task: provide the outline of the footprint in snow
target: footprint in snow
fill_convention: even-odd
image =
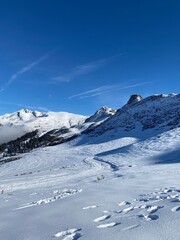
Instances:
[[[154,215],[150,214],[143,217],[148,221],[155,220],[156,220],[160,217],[158,215]]]
[[[136,224],[138,225],[132,225],[123,229],[123,231],[126,231],[134,229],[140,226],[140,224]]]
[[[101,212],[108,214],[107,213],[113,212],[110,210],[105,210]]]
[[[38,193],[34,192],[29,195],[32,196],[39,194]]]
[[[94,222],[99,222],[104,221],[110,218],[112,216],[110,215],[106,215],[102,216],[98,218],[94,219]]]
[[[151,214],[156,212],[160,209],[164,207],[165,206],[151,206],[147,208],[147,211]]]
[[[180,211],[180,206],[175,206],[177,207],[174,207],[170,210],[173,212],[175,212]]]
[[[87,210],[92,209],[99,207],[98,205],[93,205],[91,206],[83,207],[83,210]]]
[[[50,203],[54,202],[54,201],[62,199],[82,192],[82,189],[77,189],[79,190],[73,189],[65,189],[61,190],[58,190],[54,191],[54,194],[57,194],[53,196],[48,198],[37,200],[39,201],[35,201],[18,206],[20,207],[13,209],[15,210],[19,210],[24,208],[28,208],[33,206],[37,206]]]
[[[123,201],[117,205],[121,206],[130,205],[131,203],[126,201]]]
[[[179,201],[179,194],[174,194],[170,195],[170,198],[173,199],[177,200],[178,199]]]
[[[64,240],[76,240],[80,238],[81,236],[81,232],[80,234],[81,229],[70,229],[63,231],[59,232],[54,235],[55,238],[60,238]]]
[[[110,228],[115,226],[119,224],[120,223],[112,222],[111,223],[98,225],[97,228],[103,229],[106,228]]]
[[[139,215],[138,216],[138,217],[143,218],[148,221],[155,220],[157,220],[159,217],[160,216],[151,214],[147,215],[141,214]]]
[[[176,202],[176,203],[180,202],[180,199],[174,199],[170,201],[172,202]]]
[[[123,210],[116,210],[112,212],[119,214],[120,212],[121,214]]]
[[[128,207],[130,208],[126,208],[122,211],[125,215],[126,214],[131,211],[134,210],[134,207]]]

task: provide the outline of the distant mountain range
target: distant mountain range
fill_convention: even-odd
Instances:
[[[162,94],[150,96],[144,99],[139,94],[135,94],[131,96],[126,105],[117,110],[112,109],[107,107],[103,107],[97,111],[93,116],[85,116],[62,112],[46,112],[46,113],[28,110],[29,109],[23,109],[17,112],[0,116],[0,153],[4,152],[8,145],[10,153],[15,153],[28,151],[34,148],[42,146],[50,146],[59,144],[77,137],[77,136],[84,135],[87,137],[105,135],[108,131],[108,136],[116,137],[126,135],[126,136],[146,131],[147,132],[152,129],[161,132],[178,127],[180,127],[180,94],[170,94],[166,95]]]

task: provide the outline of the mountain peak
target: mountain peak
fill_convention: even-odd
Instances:
[[[31,113],[32,113],[32,111],[28,109],[24,109],[26,108],[22,109],[18,112]]]
[[[143,99],[141,95],[137,94],[133,94],[133,96],[132,94],[127,103],[128,104],[133,104],[139,102]]]
[[[19,110],[16,114],[20,120],[27,121],[31,120],[32,119],[37,117],[37,115],[42,115],[42,113],[37,112],[29,110],[30,109],[23,109]]]
[[[103,121],[109,117],[115,114],[116,112],[117,111],[113,109],[106,106],[101,107],[98,111],[96,111],[94,115],[93,115],[87,119],[86,118],[86,122],[96,122]]]
[[[95,115],[105,113],[110,114],[115,113],[115,110],[106,106],[101,107],[98,111],[97,110],[95,114],[97,114]]]

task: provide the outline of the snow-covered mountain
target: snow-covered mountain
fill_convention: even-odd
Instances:
[[[36,148],[31,151],[13,156],[0,159],[0,206],[1,210],[0,223],[1,239],[9,240],[14,239],[22,240],[29,239],[69,239],[73,240],[82,239],[114,240],[118,239],[127,240],[155,240],[168,239],[179,240],[180,232],[179,224],[180,204],[180,187],[179,183],[180,169],[180,94],[172,94],[168,95],[154,95],[144,99],[138,95],[131,96],[127,104],[117,111],[112,111],[105,108],[99,110],[91,117],[80,117],[74,124],[60,125],[60,129],[52,129],[44,134],[38,135],[41,129],[33,131],[22,137],[21,141],[25,143],[30,139],[47,142],[63,140],[61,136],[75,136],[71,140],[56,146]],[[33,124],[41,119],[48,119],[48,112],[44,115],[26,113],[30,116],[15,114],[18,124],[14,126],[20,129],[23,124]],[[6,116],[4,124],[10,128],[9,121]],[[74,131],[79,131],[78,137],[70,134]],[[13,144],[19,144],[18,140]],[[101,119],[102,114],[105,118]]]
[[[106,133],[111,130],[111,138],[124,135],[129,136],[126,132],[130,131],[135,134],[153,128],[160,132],[180,126],[180,94],[173,94],[165,95],[161,94],[148,97],[144,99],[139,94],[135,94],[131,96],[126,105],[119,109],[117,111],[107,107],[103,107],[90,117],[79,115],[63,112],[49,112],[45,113],[23,109],[17,112],[0,116],[0,144],[20,138],[19,145],[22,141],[26,141],[32,138],[35,139],[36,145],[33,141],[32,145],[45,146],[58,144],[76,137],[83,133],[85,135],[89,134],[99,136]],[[37,145],[37,138],[39,143]]]
[[[128,131],[141,132],[147,130],[154,129],[158,131],[163,131],[175,128],[180,126],[180,94],[168,94],[170,95],[158,94],[160,95],[155,95],[148,97],[144,99],[139,95],[132,95],[126,105],[121,108],[112,116],[105,121],[95,129],[92,133],[98,135],[105,133],[108,131],[112,131],[112,132],[121,134],[121,132]]]
[[[45,117],[46,115],[46,114],[41,112],[28,110],[29,109],[21,109],[20,111],[12,113],[13,114],[6,114],[2,116],[0,116],[0,118],[1,124],[18,125],[22,124],[22,122],[28,122],[33,120],[39,117]]]
[[[0,117],[0,144],[21,138],[17,141],[25,141],[31,138],[39,138],[40,142],[44,142],[45,141],[48,146],[48,141],[54,144],[61,143],[63,139],[70,139],[74,136],[75,137],[88,128],[94,129],[98,125],[111,116],[116,112],[108,107],[103,107],[90,117],[74,114],[63,112],[46,112],[46,113],[28,110],[29,109],[23,109],[17,112],[10,114],[6,114]]]
[[[74,114],[63,112],[48,112],[46,113],[28,110],[27,109],[23,109],[19,111],[11,114],[6,114],[2,116],[0,116],[0,131],[3,131],[3,126],[5,129],[5,131],[8,127],[9,131],[15,129],[20,128],[22,129],[24,134],[36,130],[38,130],[38,134],[40,135],[44,134],[49,131],[55,129],[64,128],[62,127],[68,128],[79,125],[83,123],[87,117],[85,116]],[[21,135],[22,137],[22,132]],[[9,139],[12,140],[14,139]]]
[[[19,111],[11,114],[6,114],[2,116],[0,116],[0,143],[2,143],[17,139],[17,138],[21,137],[25,134],[30,133],[36,130],[37,130],[37,135],[38,137],[43,135],[50,131],[65,128],[72,128],[75,126],[81,125],[88,118],[85,116],[74,114],[63,112],[49,112],[45,113],[41,112],[33,111],[27,109],[23,109]]]

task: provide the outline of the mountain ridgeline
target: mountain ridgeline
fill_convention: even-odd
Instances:
[[[93,116],[85,116],[61,112],[58,113],[50,112],[45,113],[23,109],[17,112],[0,116],[0,153],[4,155],[13,155],[18,153],[27,152],[38,147],[51,146],[63,143],[83,135],[87,137],[95,136],[98,137],[110,131],[114,132],[121,137],[124,132],[130,136],[134,131],[143,132],[149,130],[157,130],[161,132],[175,128],[180,127],[180,94],[171,94],[165,95],[163,94],[153,95],[143,99],[140,95],[134,93],[122,108],[115,110],[107,107],[103,107],[97,111]]]

